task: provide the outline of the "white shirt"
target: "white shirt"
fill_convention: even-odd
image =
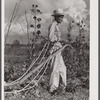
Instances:
[[[51,42],[57,41],[61,41],[60,40],[61,33],[59,29],[58,24],[55,20],[50,26],[49,29],[49,38]]]

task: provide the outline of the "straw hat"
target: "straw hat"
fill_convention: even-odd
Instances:
[[[64,16],[64,13],[63,9],[56,9],[58,10],[54,10],[52,16]]]

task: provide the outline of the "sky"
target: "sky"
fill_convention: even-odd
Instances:
[[[42,18],[42,25],[43,23],[44,24],[43,28],[44,31],[45,29],[46,29],[48,25],[45,25],[44,23],[46,23],[48,19],[51,19],[52,21],[51,15],[53,11],[54,10],[59,8],[64,9],[64,13],[67,14],[68,14],[76,20],[79,19],[85,18],[89,13],[90,1],[88,0],[5,0],[5,26],[5,28],[7,24],[9,24],[10,19],[16,3],[19,3],[21,1],[18,11],[16,13],[17,17],[16,16],[16,20],[19,15],[20,15],[20,17],[18,21],[14,22],[12,22],[12,28],[14,32],[10,32],[10,34],[14,34],[17,33],[21,35],[25,33],[21,30],[21,31],[20,33],[19,30],[22,29],[23,26],[23,29],[26,33],[25,20],[25,15],[23,11],[27,10],[25,11],[29,12],[27,14],[28,21],[32,22],[30,20],[30,12],[31,12],[30,10],[32,6],[32,4],[37,4],[43,13],[43,14],[39,16]],[[64,18],[65,23],[69,22],[68,21],[67,17],[65,20]],[[6,31],[7,31],[6,29],[5,33],[6,35]],[[42,32],[44,33],[46,32]],[[17,35],[16,36],[17,38]]]
[[[65,8],[70,8],[70,13],[73,12],[77,13],[81,13],[87,9],[88,11],[89,9],[89,3],[90,5],[89,0],[5,0],[5,15],[6,19],[8,19],[14,8],[15,4],[21,1],[20,8],[20,10],[29,9],[31,8],[32,4],[38,4],[39,8],[42,8],[40,9],[44,12],[42,13],[52,13],[53,10],[60,8],[67,9]]]

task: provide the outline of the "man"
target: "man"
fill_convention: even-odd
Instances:
[[[48,90],[52,93],[51,94],[55,93],[55,92],[59,86],[60,78],[61,77],[64,88],[66,87],[66,67],[63,60],[61,53],[60,51],[52,60],[52,65],[51,63],[52,69],[52,71],[50,79],[50,90]],[[59,29],[59,24],[63,21],[64,15],[63,10],[61,9],[56,9],[58,10],[54,10],[52,17],[53,15],[54,19],[52,23],[49,28],[49,38],[50,40],[53,44],[53,46],[50,51],[51,54],[63,46],[61,44],[60,42],[61,38],[61,33]]]

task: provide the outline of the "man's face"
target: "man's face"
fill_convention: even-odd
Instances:
[[[63,20],[64,16],[56,16],[56,18],[55,18],[57,22],[57,23],[61,23]]]

